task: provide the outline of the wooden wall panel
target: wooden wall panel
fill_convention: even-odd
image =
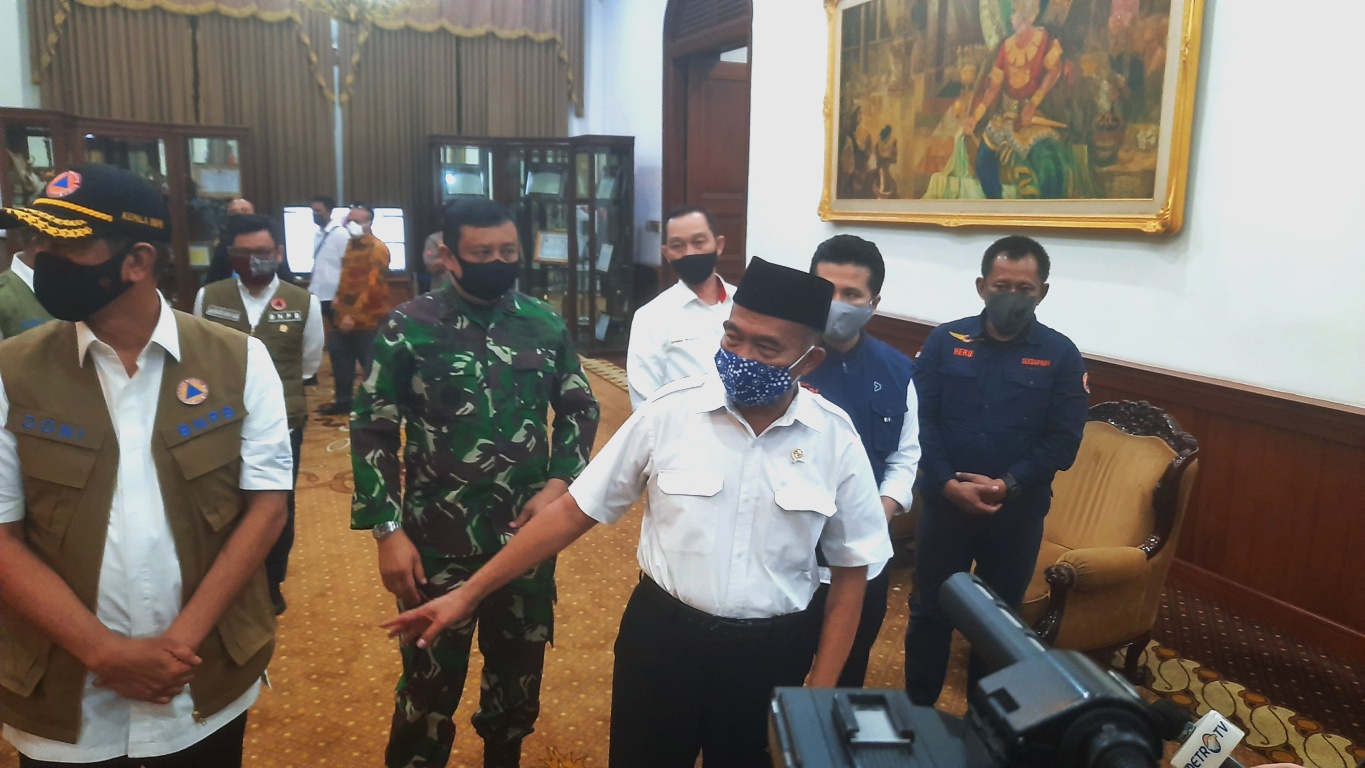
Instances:
[[[1365,409],[1353,408],[1099,358],[1087,358],[1093,402],[1112,400],[1146,400],[1163,408],[1199,440],[1201,469],[1171,575],[1230,603],[1247,615],[1274,624],[1337,652],[1365,660],[1365,597],[1360,564],[1365,557]],[[879,316],[869,326],[869,331],[911,355],[918,350],[932,325]]]

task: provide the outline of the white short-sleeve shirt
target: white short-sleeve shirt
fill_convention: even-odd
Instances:
[[[691,376],[715,373],[714,359],[723,333],[723,324],[730,316],[735,288],[717,276],[721,283],[721,300],[715,305],[707,305],[681,280],[638,309],[632,319],[627,355],[627,377],[632,407],[637,408],[655,392],[670,382]]]
[[[713,615],[734,618],[766,618],[806,609],[819,583],[815,551],[818,542],[831,566],[866,566],[886,561],[892,551],[879,495],[868,460],[848,416],[820,396],[800,388],[785,415],[757,436],[729,402],[717,376],[702,376],[679,380],[664,388],[632,415],[571,486],[569,491],[582,510],[598,522],[615,523],[645,492],[646,502],[638,553],[641,570],[680,601]]]
[[[155,417],[166,356],[180,358],[180,346],[174,314],[163,298],[158,322],[148,343],[138,357],[138,371],[130,378],[113,348],[98,340],[85,323],[77,323],[77,352],[82,365],[94,363],[114,429],[120,458],[99,580],[96,617],[118,634],[136,638],[161,636],[181,611],[181,573],[151,451]],[[201,724],[193,719],[194,704],[187,689],[165,705],[127,700],[107,688],[94,687],[91,674],[85,684],[79,740],[76,745],[45,739],[5,725],[4,737],[26,756],[39,761],[79,763],[104,761],[127,755],[134,758],[166,755],[188,748],[238,717],[256,701],[260,683]],[[292,458],[282,386],[265,346],[257,339],[249,338],[244,403],[248,413],[242,425],[240,488],[247,490],[289,490],[292,486]],[[4,428],[10,404],[0,380],[0,524],[19,522],[25,517],[22,473],[14,435]]]

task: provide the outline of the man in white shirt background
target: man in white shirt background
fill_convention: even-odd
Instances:
[[[335,199],[322,195],[312,198],[311,205],[315,224],[318,228],[313,241],[313,267],[308,290],[319,299],[325,319],[330,319],[331,303],[335,297],[340,277],[342,259],[349,239],[343,223],[332,220],[332,212],[336,206]]]
[[[293,483],[298,481],[303,433],[308,414],[303,382],[318,373],[324,340],[323,319],[318,298],[296,286],[281,282],[277,274],[283,255],[277,222],[270,218],[249,213],[230,218],[224,233],[226,255],[235,276],[202,287],[196,296],[193,314],[259,338],[265,345],[284,387],[293,462]],[[283,613],[287,605],[281,590],[295,536],[295,493],[291,490],[288,500],[288,518],[282,533],[265,561],[272,602],[277,615]]]
[[[609,768],[692,768],[700,751],[705,765],[767,766],[767,706],[775,686],[835,686],[858,625],[868,566],[891,557],[885,516],[867,456],[845,412],[794,383],[824,360],[820,341],[834,288],[823,278],[754,258],[746,273],[714,357],[718,375],[689,377],[665,387],[633,413],[569,489],[532,518],[501,552],[457,589],[383,624],[394,634],[425,647],[443,640],[443,629],[470,616],[484,596],[564,548],[600,522],[616,523],[644,493],[646,497],[638,554],[642,577],[625,609],[615,647]],[[807,610],[819,584],[815,552],[819,545],[831,567],[831,583],[823,612]]]
[[[689,206],[673,210],[664,218],[662,256],[680,276],[679,281],[637,310],[632,320],[627,356],[627,376],[632,407],[637,408],[662,386],[677,379],[716,371],[712,359],[721,336],[723,323],[730,316],[735,288],[724,281],[715,271],[716,260],[724,252],[725,238],[715,234],[714,219],[710,212],[700,207]]]
[[[159,191],[133,173],[103,165],[89,165],[59,174],[27,209],[0,209],[0,226],[28,225],[37,230],[34,294],[56,320],[0,345],[0,518],[0,721],[24,768],[94,763],[165,768],[240,768],[247,709],[254,703],[274,645],[274,624],[262,562],[284,524],[291,465],[281,384],[262,342],[172,310],[155,288],[158,262],[169,256],[169,212]]]

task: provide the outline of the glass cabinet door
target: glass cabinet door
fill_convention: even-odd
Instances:
[[[450,203],[465,197],[480,197],[491,198],[493,194],[492,186],[493,156],[490,147],[473,145],[448,145],[438,148],[438,206],[443,208]]]
[[[578,192],[577,209],[579,242],[577,272],[577,342],[583,349],[624,348],[628,337],[630,296],[633,285],[632,223],[631,160],[629,149],[610,146],[588,146],[577,150]]]
[[[6,121],[3,125],[6,154],[6,186],[1,197],[5,206],[23,206],[40,196],[47,184],[57,173],[59,164],[65,164],[59,157],[54,128],[50,126]]]
[[[516,218],[523,248],[528,250],[521,288],[523,292],[546,301],[567,320],[571,317],[568,304],[571,272],[570,234],[571,208],[567,198],[572,193],[569,187],[573,182],[567,147],[538,146],[512,148],[507,153],[505,178],[518,180],[515,202],[510,206]]]
[[[20,115],[0,116],[0,132],[3,136],[5,152],[0,161],[0,204],[7,206],[26,206],[42,195],[47,183],[68,165],[62,145],[62,132],[57,121],[45,121]],[[0,270],[9,268],[11,255],[19,250],[19,239],[5,235],[0,241]]]
[[[193,137],[186,139],[189,177],[185,183],[186,194],[185,201],[188,241],[188,265],[195,278],[195,285],[201,284],[226,221],[229,201],[243,196],[239,141],[235,138],[213,137]]]

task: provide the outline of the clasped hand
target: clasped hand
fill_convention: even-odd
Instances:
[[[90,666],[95,686],[110,689],[124,698],[160,704],[167,704],[187,686],[194,676],[194,670],[203,660],[187,645],[164,635],[156,637],[135,639],[119,636],[109,641]]]
[[[944,497],[965,513],[980,515],[993,514],[999,510],[1005,498],[1005,486],[1003,481],[976,474],[959,472],[943,486]]]

